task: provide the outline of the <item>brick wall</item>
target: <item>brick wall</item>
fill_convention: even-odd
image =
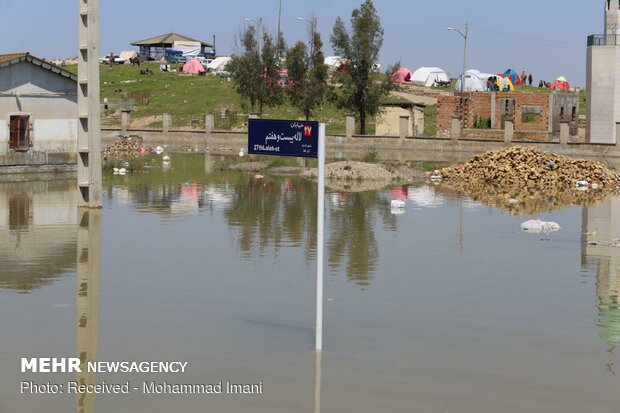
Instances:
[[[445,136],[450,134],[452,118],[459,112],[460,98],[455,96],[438,96],[437,113],[437,136]]]
[[[514,121],[515,131],[539,131],[544,132],[548,131],[549,119],[549,94],[543,93],[528,93],[507,92],[496,94],[497,109],[496,112],[496,127],[501,127],[501,123],[502,117],[500,108],[500,99],[513,99],[515,104]],[[524,107],[540,107],[540,113],[537,115],[530,115],[532,122],[524,122],[523,111]]]
[[[502,112],[502,104],[507,100],[514,103],[514,112],[513,116],[515,128],[515,132],[539,132],[544,133],[548,132],[550,111],[549,106],[549,94],[540,93],[496,92],[495,97],[495,113],[494,126],[498,130],[503,128],[503,121],[506,117]],[[464,129],[473,129],[478,119],[486,120],[492,117],[493,94],[488,92],[480,92],[464,93],[458,92],[453,96],[438,96],[438,113],[437,117],[438,127],[438,133],[451,130],[452,117],[461,118]],[[524,118],[524,109],[526,114]]]
[[[492,94],[487,92],[480,92],[464,93],[458,92],[456,95],[468,100],[465,108],[464,128],[472,128],[476,125],[476,121],[482,122],[480,121],[490,120],[492,113]]]

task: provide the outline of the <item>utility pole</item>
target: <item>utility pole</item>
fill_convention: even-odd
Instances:
[[[464,39],[464,50],[463,67],[463,71],[461,77],[461,92],[463,92],[465,87],[465,75],[467,63],[467,59],[468,37],[468,23],[465,23],[465,33],[464,33],[457,29],[450,27],[447,28],[448,31],[453,31],[459,33]]]
[[[279,43],[279,41],[281,34],[281,20],[282,4],[282,0],[280,0],[279,3],[278,25],[277,30],[277,40]],[[279,53],[279,50],[278,51]]]
[[[78,149],[77,161],[78,165],[78,207],[102,208],[102,185],[100,111],[99,45],[99,0],[78,0],[79,21],[78,26],[78,43],[79,47],[78,60]]]

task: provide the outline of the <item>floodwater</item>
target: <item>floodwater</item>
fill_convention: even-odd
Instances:
[[[321,358],[315,357],[313,345],[316,244],[316,186],[300,178],[264,177],[218,172],[219,157],[173,156],[172,169],[124,176],[104,176],[105,209],[80,216],[76,213],[75,181],[54,180],[0,185],[0,413],[27,412],[165,413],[173,412],[449,412],[610,413],[620,411],[620,248],[586,245],[587,237],[606,240],[620,237],[620,198],[609,198],[588,207],[570,206],[535,217],[560,223],[562,231],[545,235],[522,234],[520,224],[530,218],[486,206],[438,187],[400,187],[365,193],[328,192],[326,218],[325,349]],[[93,396],[20,394],[21,380],[39,383],[96,382],[140,384],[145,381],[191,384],[226,382],[244,384],[263,383],[263,394],[251,395],[99,395]],[[82,357],[82,361],[188,361],[187,370],[183,374],[20,373],[20,357]],[[392,215],[389,202],[395,198],[406,200],[405,214]]]

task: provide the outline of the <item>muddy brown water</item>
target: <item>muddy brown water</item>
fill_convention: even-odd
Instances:
[[[104,177],[105,208],[90,217],[90,228],[76,212],[75,180],[0,183],[0,412],[231,412],[576,412],[610,413],[620,411],[620,248],[586,245],[586,240],[620,238],[620,198],[611,197],[590,207],[568,206],[534,217],[558,222],[563,230],[549,235],[530,235],[520,232],[520,224],[532,216],[515,216],[432,186],[397,187],[362,193],[328,192],[326,222],[325,349],[321,360],[313,352],[316,203],[316,186],[300,178],[272,177],[258,179],[246,174],[217,172],[220,159],[175,155],[169,171],[156,165],[147,173]],[[20,381],[63,383],[73,380],[139,384],[151,381],[190,384],[225,382],[263,384],[262,395],[146,395],[136,392],[126,396],[20,395]],[[81,354],[93,361],[188,361],[185,374],[100,374],[93,375],[20,373],[20,357],[75,357]],[[406,200],[404,215],[392,215],[389,201],[396,198]]]

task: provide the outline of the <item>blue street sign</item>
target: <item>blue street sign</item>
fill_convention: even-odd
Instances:
[[[248,148],[248,154],[287,156],[311,158],[318,158],[319,134],[319,123],[307,121],[277,120],[249,119],[249,125]]]

